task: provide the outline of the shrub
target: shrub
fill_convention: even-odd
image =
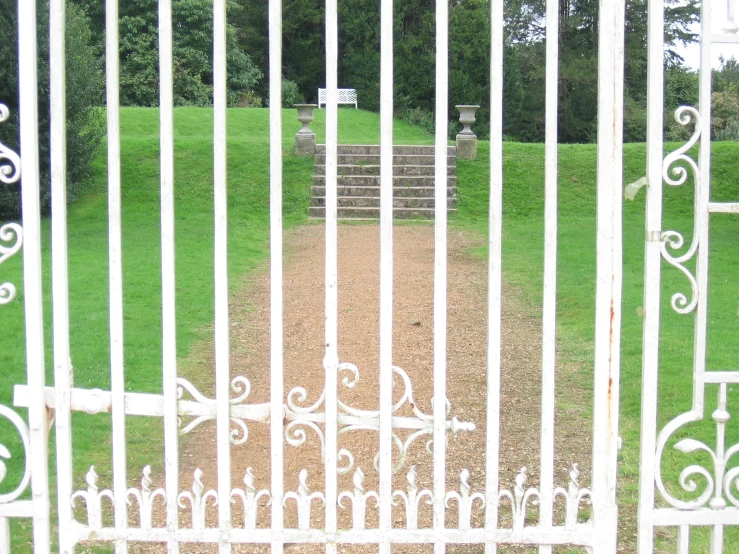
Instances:
[[[80,196],[91,173],[91,165],[101,146],[105,133],[103,103],[103,77],[100,53],[93,45],[89,21],[83,12],[74,4],[68,2],[66,12],[67,78],[67,198],[70,203]],[[8,43],[14,47],[0,49],[0,101],[9,107],[10,119],[0,125],[0,142],[22,155],[19,151],[17,40],[17,23],[14,3],[0,7],[0,25],[8,34]],[[40,190],[41,209],[45,215],[50,211],[50,190],[49,83],[48,0],[39,0],[38,19],[38,47]],[[0,220],[17,219],[20,214],[20,191],[20,185],[0,185]]]

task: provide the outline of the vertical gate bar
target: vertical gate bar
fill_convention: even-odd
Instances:
[[[271,554],[282,554],[284,549],[281,534],[284,527],[283,510],[284,481],[283,408],[284,381],[283,354],[283,251],[282,206],[282,125],[281,109],[282,49],[282,0],[269,0],[269,83],[270,105],[269,109],[270,125],[270,329],[270,437],[271,459],[271,521],[272,537]]]
[[[45,374],[41,244],[40,223],[38,124],[37,39],[36,2],[18,2],[19,57],[19,96],[21,168],[22,180],[21,186],[24,242],[23,255],[27,377],[31,401],[28,410],[30,441],[31,486],[33,503],[33,527],[34,551],[38,554],[48,553],[50,548],[48,455],[48,435],[47,414],[44,398]]]
[[[9,518],[5,517],[0,517],[0,554],[10,554],[11,543],[10,538]]]
[[[226,63],[226,0],[216,0],[213,5],[214,29],[214,69],[213,80],[214,102],[214,233],[215,310],[216,426],[219,529],[221,533],[220,554],[231,553],[231,545],[227,541],[231,528],[231,508],[230,411],[230,396],[228,276],[227,170],[227,164]]]
[[[677,554],[689,554],[690,525],[682,525],[678,527],[677,548]]]
[[[623,84],[624,36],[624,0],[601,4],[599,50],[598,153],[597,248],[595,343],[593,475],[593,499],[595,527],[595,552],[615,552],[617,527],[616,482],[618,423],[622,265],[621,237]]]
[[[708,202],[710,197],[711,117],[711,79],[712,75],[711,52],[711,1],[703,1],[701,6],[700,57],[699,82],[699,105],[701,132],[699,146],[699,186],[696,191],[695,202],[695,224],[698,229],[698,248],[696,256],[697,305],[695,310],[693,367],[694,365],[693,409],[702,412],[704,407],[707,318],[707,295],[709,239],[709,223]]]
[[[615,553],[617,542],[617,516],[616,495],[620,354],[622,264],[622,147],[624,44],[624,22],[625,0],[613,0],[600,3],[599,23],[598,76],[599,81],[598,104],[597,209],[597,243],[594,394],[592,490],[593,494],[594,554]]]
[[[380,161],[381,215],[380,229],[381,239],[380,296],[380,357],[379,396],[380,421],[379,438],[379,492],[380,504],[379,525],[380,535],[383,540],[379,545],[379,554],[389,554],[391,550],[390,543],[386,540],[392,527],[392,443],[393,317],[393,102],[393,0],[381,0],[381,103],[380,107],[381,129],[381,157]]]
[[[435,554],[442,554],[446,551],[443,539],[443,530],[445,526],[445,512],[446,432],[445,428],[446,410],[446,364],[447,322],[446,304],[447,294],[447,183],[448,151],[448,2],[444,0],[436,0],[436,66],[435,133],[435,247],[434,274],[434,338],[433,401],[433,460],[434,466],[433,489],[433,527],[437,535],[434,550]]]
[[[170,536],[167,547],[169,554],[179,553],[179,543],[173,538],[178,526],[178,512],[177,497],[179,485],[177,390],[177,377],[175,279],[174,216],[174,155],[172,47],[172,9],[171,0],[159,0],[159,45],[160,91],[161,214],[162,270],[162,325],[164,418],[165,468],[165,487],[167,515],[167,526]]]
[[[545,176],[545,219],[542,327],[542,385],[540,463],[540,484],[541,502],[539,526],[543,529],[551,527],[553,516],[553,490],[554,468],[555,427],[556,361],[556,303],[557,281],[558,153],[558,43],[559,37],[557,0],[546,0],[546,71]],[[538,550],[542,554],[551,554],[552,545],[541,545]]]
[[[325,493],[326,501],[325,514],[326,550],[327,554],[336,554],[335,534],[337,529],[337,378],[338,356],[338,242],[337,215],[337,165],[338,131],[337,79],[338,65],[338,23],[337,0],[326,0],[326,76],[327,92],[326,115],[326,205],[325,215],[326,229],[325,282],[325,357],[323,362],[325,371]]]
[[[711,533],[710,544],[710,554],[723,554],[723,542],[724,544],[723,536],[724,526],[719,524],[712,527]]]
[[[644,313],[642,351],[642,374],[640,487],[638,517],[638,554],[651,554],[653,550],[653,537],[654,531],[653,514],[655,494],[655,454],[657,430],[657,405],[661,287],[661,243],[659,239],[661,232],[662,208],[663,115],[664,89],[663,68],[664,60],[664,0],[650,0],[648,4],[648,28],[647,155],[647,176],[648,184],[646,193],[645,244]]]
[[[490,10],[491,30],[490,143],[488,270],[488,301],[486,421],[486,435],[485,488],[486,492],[485,523],[486,535],[493,536],[498,524],[499,458],[500,440],[501,329],[502,261],[502,201],[503,179],[503,43],[504,0],[492,0]],[[496,554],[498,545],[489,538],[485,544],[485,554]]]
[[[124,397],[125,393],[122,271],[120,148],[119,95],[119,65],[118,0],[106,0],[106,84],[108,169],[109,260],[110,340],[112,405],[113,473],[115,524],[117,528],[125,528],[128,524],[126,497],[127,492],[126,455],[126,431]],[[122,554],[128,551],[126,540],[116,541],[116,554]]]
[[[65,2],[61,0],[51,0],[49,4],[50,84],[50,149],[52,202],[51,235],[52,245],[53,353],[55,392],[55,410],[59,539],[59,550],[63,553],[71,553],[75,545],[70,533],[72,511],[70,502],[73,476],[72,469],[71,414],[69,402],[69,393],[72,383],[70,356],[69,328],[68,265],[67,233],[66,154],[66,85]]]

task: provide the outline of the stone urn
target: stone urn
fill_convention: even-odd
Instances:
[[[463,135],[468,135],[475,136],[470,126],[476,121],[475,114],[480,107],[479,105],[458,105],[454,107],[460,112],[459,120],[463,126],[463,130],[458,134]]]
[[[475,159],[477,152],[477,137],[471,129],[471,125],[475,122],[475,112],[481,106],[477,105],[457,105],[456,108],[459,112],[459,121],[463,124],[463,129],[456,137],[457,157],[465,159]]]
[[[297,120],[303,125],[295,136],[296,144],[295,151],[296,155],[311,156],[315,154],[315,148],[316,138],[315,133],[309,128],[310,124],[313,120],[313,112],[318,106],[315,104],[295,104],[294,106],[298,112]]]

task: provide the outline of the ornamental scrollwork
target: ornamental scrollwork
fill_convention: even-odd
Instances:
[[[184,378],[177,378],[177,399],[181,400],[186,392],[197,402],[205,406],[213,408],[216,406],[217,400],[207,397],[198,391],[194,385]],[[251,392],[251,385],[248,379],[243,376],[237,376],[231,382],[231,389],[237,395],[229,400],[229,404],[232,406],[243,404]],[[232,416],[230,420],[236,427],[230,431],[230,442],[234,445],[240,445],[245,443],[248,438],[248,428],[245,422],[242,418]],[[184,427],[180,429],[180,434],[187,434],[205,421],[214,420],[216,416],[214,409],[211,409],[208,413],[196,416],[190,421]],[[180,417],[177,422],[181,424]]]
[[[31,475],[31,470],[29,462],[30,442],[30,437],[28,427],[22,418],[14,411],[6,406],[0,404],[0,416],[10,421],[16,429],[21,439],[24,450],[24,473],[20,482],[14,490],[6,493],[0,494],[0,504],[6,504],[12,502],[22,495],[28,486]],[[0,485],[4,481],[7,474],[6,460],[8,460],[12,457],[10,451],[4,444],[0,444]]]
[[[698,165],[687,153],[696,145],[701,136],[701,115],[695,108],[688,106],[680,106],[675,113],[675,120],[681,125],[686,126],[692,122],[695,126],[693,134],[685,144],[665,157],[663,163],[663,181],[670,186],[682,186],[691,174],[694,182],[694,197],[695,207],[694,214],[693,235],[689,248],[682,254],[678,253],[683,247],[685,240],[680,232],[672,230],[662,232],[661,237],[662,242],[661,253],[666,262],[682,272],[689,282],[691,289],[690,299],[683,292],[676,292],[671,299],[672,308],[679,314],[687,314],[694,310],[698,302],[697,285],[696,278],[685,265],[696,254],[699,244],[699,226],[696,219],[700,202],[701,188],[700,173]]]
[[[412,382],[406,372],[398,366],[392,366],[393,376],[400,379],[403,385],[403,389],[399,399],[392,405],[393,429],[405,428],[412,432],[403,440],[394,432],[392,436],[392,442],[399,452],[398,460],[393,469],[394,474],[400,471],[405,464],[410,446],[418,437],[433,435],[433,415],[427,414],[420,410],[413,396]],[[325,414],[319,411],[325,404],[325,388],[316,402],[306,404],[309,395],[304,387],[295,387],[288,393],[285,414],[287,422],[284,431],[286,442],[293,446],[301,446],[307,440],[307,429],[314,431],[320,440],[322,454],[324,449],[324,435],[319,423],[325,422]],[[353,408],[338,398],[338,435],[353,431],[364,430],[379,431],[380,410],[365,410]],[[347,389],[354,388],[359,380],[359,371],[356,365],[349,363],[340,363],[337,368],[341,385]],[[354,465],[353,455],[346,449],[340,449],[337,453],[339,463],[338,474],[350,473]],[[446,429],[455,434],[459,431],[471,431],[476,428],[472,422],[461,422],[455,417],[446,421]],[[401,411],[409,407],[414,417],[398,417]],[[448,417],[451,407],[447,399],[444,417]],[[378,471],[379,453],[374,457],[374,466]],[[426,448],[429,452],[432,442],[427,440]]]
[[[719,510],[731,505],[739,508],[739,465],[727,470],[731,461],[739,452],[739,442],[726,448],[725,439],[726,425],[730,419],[730,414],[727,408],[727,384],[722,382],[719,386],[717,408],[711,416],[716,426],[716,445],[713,449],[703,442],[692,438],[686,438],[678,441],[672,448],[686,454],[706,452],[712,462],[713,468],[707,468],[699,464],[692,464],[685,467],[679,475],[679,483],[681,488],[693,498],[680,499],[669,492],[664,483],[662,473],[662,464],[667,443],[679,429],[691,423],[699,421],[703,418],[700,410],[694,410],[681,414],[670,422],[658,436],[656,454],[658,462],[658,469],[656,473],[656,486],[664,500],[675,508],[689,510],[704,507]],[[699,476],[703,484],[701,487],[696,480]]]
[[[23,231],[21,226],[16,223],[8,223],[0,227],[0,265],[20,250],[23,242]],[[7,282],[5,283],[0,283],[0,305],[8,304],[15,299],[16,291],[14,284]]]
[[[4,144],[0,143],[0,182],[7,184],[12,184],[19,181],[21,174],[21,161],[18,155]],[[5,122],[9,117],[10,112],[7,106],[0,102],[0,123]]]
[[[512,527],[515,531],[524,529],[527,506],[530,500],[532,505],[538,504],[540,500],[540,491],[536,488],[526,488],[526,484],[528,480],[527,470],[526,466],[522,468],[515,478],[515,484],[513,492],[507,489],[502,489],[499,493],[499,500],[508,499],[511,505],[512,517]]]

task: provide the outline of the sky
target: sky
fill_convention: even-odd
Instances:
[[[727,59],[733,56],[739,60],[739,44],[712,44],[712,66],[715,68],[719,66],[719,56],[722,55]],[[715,1],[713,3],[713,10],[712,27],[713,33],[722,33],[722,27],[727,20],[727,2]],[[700,49],[698,44],[694,43],[687,47],[680,45],[675,49],[684,58],[687,65],[697,70],[699,65]],[[739,13],[736,13],[735,22],[739,26]],[[694,32],[699,32],[700,27],[697,23],[694,28]]]

